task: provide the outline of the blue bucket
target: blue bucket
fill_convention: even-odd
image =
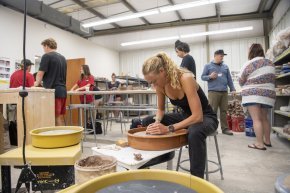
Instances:
[[[253,127],[253,122],[251,118],[246,118],[245,121],[245,135],[251,137],[256,137],[255,134]]]

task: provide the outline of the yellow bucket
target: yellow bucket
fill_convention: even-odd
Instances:
[[[143,170],[135,170],[113,173],[96,178],[89,181],[83,184],[79,185],[75,185],[61,191],[58,193],[94,193],[97,191],[110,186],[121,183],[136,180],[157,180],[172,183],[178,184],[195,191],[199,193],[223,193],[223,191],[213,184],[207,181],[197,177],[187,174],[179,172],[166,170],[145,169]]]
[[[32,141],[32,145],[35,147],[42,148],[58,148],[70,146],[78,144],[81,141],[82,137],[82,133],[84,129],[82,127],[74,126],[57,126],[55,127],[45,127],[34,129],[30,131]]]

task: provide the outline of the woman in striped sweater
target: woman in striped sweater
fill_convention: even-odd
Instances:
[[[269,109],[273,107],[275,102],[275,68],[273,63],[269,60],[264,58],[265,57],[263,47],[259,44],[252,44],[249,50],[248,59],[250,60],[244,64],[241,71],[239,79],[239,83],[242,88],[242,102],[243,106],[247,108],[253,120],[253,125],[256,136],[256,143],[249,145],[247,147],[262,150],[266,150],[266,146],[271,148],[270,134],[271,128],[268,116]]]

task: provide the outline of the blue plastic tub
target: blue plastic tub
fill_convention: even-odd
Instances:
[[[251,137],[255,137],[255,133],[253,127],[253,122],[251,118],[246,118],[245,121],[245,135]]]

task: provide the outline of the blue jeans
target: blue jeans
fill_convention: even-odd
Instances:
[[[195,176],[202,178],[204,178],[205,165],[206,161],[206,137],[217,130],[219,123],[216,116],[210,115],[203,115],[203,122],[193,124],[188,127],[188,143],[189,149],[190,169],[190,173]],[[166,113],[161,121],[161,123],[167,126],[173,124],[177,123],[187,118],[188,115],[181,113]],[[147,126],[156,121],[152,118],[155,116],[148,116],[142,120],[142,125]]]

